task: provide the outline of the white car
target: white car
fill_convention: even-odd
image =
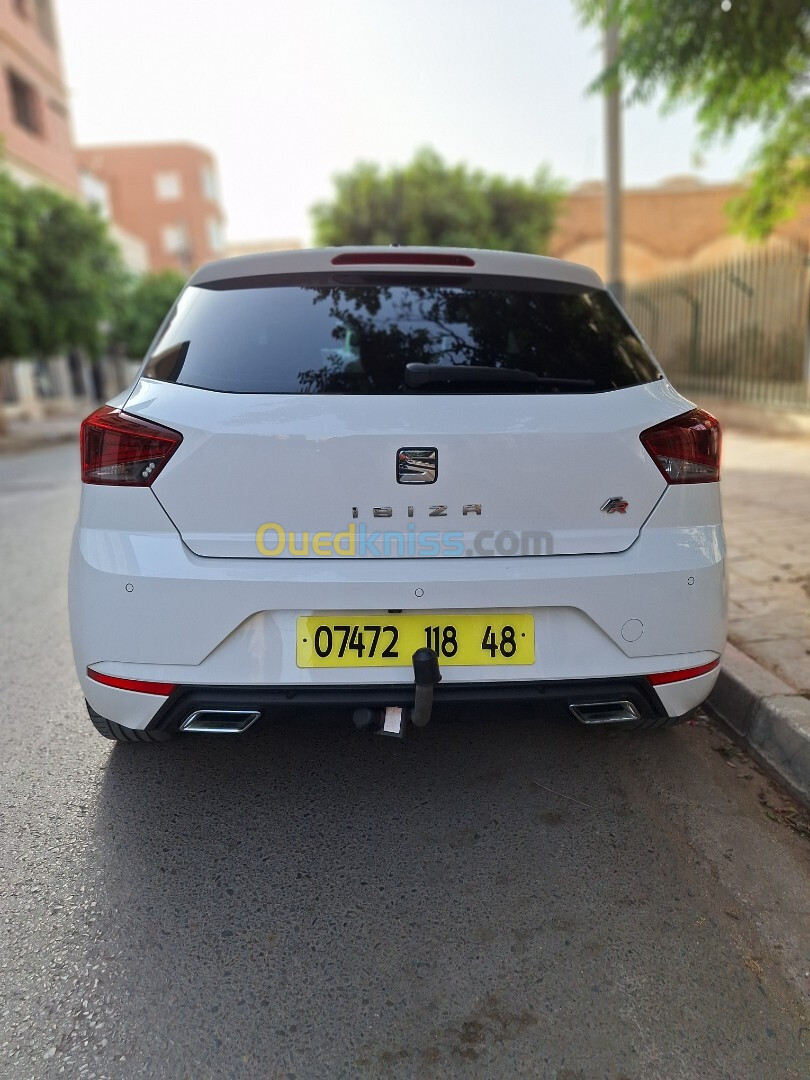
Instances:
[[[311,704],[341,706],[361,726],[401,735],[410,721],[426,724],[434,702],[533,702],[539,722],[556,713],[637,730],[666,726],[692,712],[713,688],[725,639],[726,595],[719,481],[720,433],[717,421],[676,392],[597,276],[587,268],[542,257],[476,250],[391,247],[312,250],[250,256],[212,263],[195,272],[160,328],[133,387],[88,417],[81,430],[83,497],[71,555],[70,608],[74,655],[91,718],[101,735],[121,741],[158,741],[180,732],[238,732]]]

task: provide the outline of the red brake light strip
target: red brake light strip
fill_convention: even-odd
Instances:
[[[336,266],[347,265],[412,265],[435,266],[470,267],[475,266],[475,261],[469,256],[457,254],[393,252],[343,253],[332,258],[332,264]]]
[[[651,674],[646,676],[649,681],[652,685],[661,685],[681,681],[683,681],[703,675],[715,669],[719,664],[719,658],[706,664],[695,667],[673,671]]]
[[[167,697],[176,689],[176,684],[161,683],[139,680],[121,678],[100,673],[88,667],[87,674],[89,678],[101,684],[129,691]]]

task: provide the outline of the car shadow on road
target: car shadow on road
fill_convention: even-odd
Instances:
[[[540,720],[526,708],[510,707],[493,717],[493,709],[453,713],[403,741],[354,731],[347,718],[313,713],[287,724],[258,726],[240,737],[192,736],[168,744],[115,746],[109,755],[93,825],[105,946],[125,971],[137,964],[140,978],[129,990],[146,1016],[157,1010],[173,1041],[190,1039],[186,1054],[233,1053],[248,1046],[258,1072],[286,1061],[291,1070],[314,1076],[311,1055],[328,1052],[339,1076],[358,1068],[378,1075],[391,1060],[442,1072],[449,1062],[486,1058],[504,1039],[529,1044],[552,1019],[535,1007],[545,978],[563,977],[591,1025],[585,972],[608,948],[593,911],[614,911],[614,944],[633,943],[639,898],[631,849],[651,830],[620,778],[640,743],[617,733],[586,731],[572,723]],[[645,757],[670,756],[673,734],[668,731],[643,741]],[[659,838],[648,847],[650,863],[664,867],[672,856]]]

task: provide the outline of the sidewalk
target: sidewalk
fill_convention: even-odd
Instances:
[[[0,434],[0,453],[15,453],[75,441],[78,445],[79,428],[82,420],[92,409],[92,405],[74,414],[51,416],[36,420],[13,420],[7,422],[7,430]]]
[[[708,703],[783,780],[800,797],[810,802],[810,438],[781,439],[725,430],[723,448],[722,491],[729,574],[729,641],[720,678]]]
[[[781,440],[727,432],[724,439],[722,491],[730,576],[729,635],[731,641],[805,695],[810,696],[810,438]]]

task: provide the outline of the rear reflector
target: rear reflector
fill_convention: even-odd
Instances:
[[[81,447],[82,481],[87,484],[139,486],[144,487],[151,484],[182,441],[182,435],[175,431],[144,419],[126,414],[117,409],[103,406],[84,420],[81,427]]]
[[[128,691],[167,697],[176,689],[175,684],[161,683],[115,677],[100,673],[88,667],[87,676],[94,681],[114,688]]]
[[[457,254],[425,253],[414,253],[398,251],[389,252],[347,253],[335,256],[331,261],[333,265],[410,265],[433,266],[470,267],[475,266],[474,260],[468,256]]]
[[[696,667],[667,672],[652,674],[646,676],[649,682],[653,685],[660,685],[682,681],[697,677],[708,673],[716,668],[719,664],[719,658],[707,664]]]
[[[695,409],[650,428],[641,433],[640,440],[669,484],[684,484],[716,482],[720,477],[721,430],[718,421],[709,413],[699,409]]]

